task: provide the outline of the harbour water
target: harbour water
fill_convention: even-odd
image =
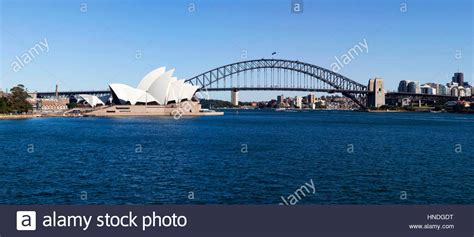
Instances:
[[[277,204],[310,181],[314,182],[315,193],[300,194],[299,204],[474,204],[474,148],[472,139],[474,120],[473,115],[418,113],[371,113],[332,111],[277,112],[270,110],[226,110],[224,116],[212,117],[186,117],[176,120],[171,117],[139,118],[48,118],[0,121],[0,204],[156,204],[167,203],[188,204]]]

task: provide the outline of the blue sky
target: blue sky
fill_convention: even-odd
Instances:
[[[471,82],[473,77],[473,5],[471,0],[407,0],[403,1],[383,0],[303,0],[303,14],[291,14],[291,0],[216,1],[206,0],[195,1],[163,0],[159,1],[109,0],[65,1],[59,0],[1,0],[1,38],[0,87],[5,89],[22,82],[29,90],[52,91],[57,81],[61,90],[105,89],[108,83],[123,83],[135,86],[146,73],[160,66],[176,69],[175,76],[185,79],[222,65],[242,60],[243,49],[247,52],[247,59],[270,57],[272,52],[277,51],[277,58],[295,59],[327,68],[340,56],[360,41],[367,40],[369,51],[356,57],[339,72],[348,77],[365,85],[370,77],[379,76],[384,78],[387,90],[395,90],[400,80],[446,83],[458,69],[464,72],[466,80]],[[12,70],[12,62],[37,43],[47,38],[50,51],[41,53],[17,72]],[[265,100],[275,97],[280,92],[241,92],[241,100]],[[230,100],[230,92],[212,93],[215,98]],[[402,3],[407,3],[407,12],[400,12]],[[87,12],[81,12],[81,5],[87,3]],[[190,3],[195,5],[195,12],[189,12]],[[285,96],[308,93],[293,93],[285,92]],[[141,51],[141,58],[135,58],[137,50]],[[454,58],[460,51],[462,59]]]

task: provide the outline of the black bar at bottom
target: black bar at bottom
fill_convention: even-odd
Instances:
[[[424,237],[451,236],[449,237],[474,237],[474,205],[441,206],[437,205],[420,206],[410,205],[311,205],[289,206],[265,205],[122,205],[8,205],[0,205],[0,237],[27,236],[66,236],[70,237],[77,236],[201,236],[317,236],[338,237],[342,236],[387,237]]]

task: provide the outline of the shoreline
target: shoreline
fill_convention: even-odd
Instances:
[[[78,115],[72,115],[53,113],[50,114],[45,113],[41,114],[12,115],[0,114],[0,120],[17,120],[39,118],[71,118],[94,117],[169,117],[173,114],[161,113],[148,113],[126,114],[117,114],[112,116],[91,114],[86,113]],[[417,111],[395,110],[369,110],[363,112],[374,113],[431,113],[436,114],[441,113],[446,114],[474,114],[473,112],[459,112],[441,111],[437,112],[425,111]],[[180,116],[190,117],[199,116],[220,116],[224,115],[224,112],[216,112],[210,113],[203,112],[189,113],[184,113]],[[362,111],[350,110],[343,110],[321,109],[316,109],[314,110],[305,110],[308,111],[343,111],[360,112]],[[220,108],[223,110],[242,110],[239,108]],[[250,109],[241,109],[243,110],[248,110]],[[273,108],[268,110],[274,110]]]
[[[42,117],[37,115],[32,114],[22,115],[2,115],[4,114],[0,115],[0,120],[12,120],[25,119],[29,119],[31,118]]]

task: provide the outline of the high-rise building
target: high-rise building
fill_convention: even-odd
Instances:
[[[284,103],[284,95],[278,95],[277,98],[277,103],[280,104]]]
[[[316,96],[313,94],[309,94],[307,97],[307,103],[310,104],[314,104],[316,101]]]
[[[441,95],[448,95],[447,92],[447,87],[444,85],[440,85],[442,84],[438,85],[438,93],[436,94]]]
[[[412,81],[408,83],[407,88],[407,92],[410,93],[419,93],[421,92],[419,84],[420,83],[416,81]]]
[[[295,107],[300,108],[302,108],[302,97],[300,96],[296,96],[295,99]]]
[[[404,92],[408,92],[408,85],[410,82],[411,81],[403,80],[399,82],[398,91],[399,92],[403,93]]]
[[[453,74],[455,75],[452,78],[452,82],[457,83],[458,83],[459,86],[464,86],[464,77],[463,73],[459,72]]]

